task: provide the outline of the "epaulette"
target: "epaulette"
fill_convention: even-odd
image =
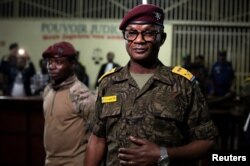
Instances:
[[[106,77],[108,75],[109,75],[115,72],[116,70],[116,68],[114,68],[104,73],[98,80],[99,83],[104,77]]]
[[[191,81],[191,82],[195,80],[195,76],[190,72],[184,68],[183,68],[180,66],[175,66],[172,70],[172,72],[180,75],[186,78]]]

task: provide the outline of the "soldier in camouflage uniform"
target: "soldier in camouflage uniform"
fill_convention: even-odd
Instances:
[[[163,28],[164,15],[162,9],[152,5],[140,5],[131,10],[124,18],[120,26],[126,41],[126,48],[130,58],[129,63],[124,67],[116,68],[105,74],[100,79],[93,131],[88,144],[85,161],[85,166],[97,166],[104,160],[107,166],[130,165],[140,166],[163,165],[193,165],[193,161],[199,158],[210,150],[214,144],[214,140],[218,133],[216,128],[210,118],[205,99],[191,73],[180,67],[171,68],[163,65],[158,58],[158,52],[166,37]]]
[[[54,166],[58,165],[67,166],[82,166],[84,161],[84,157],[86,149],[86,145],[89,137],[91,115],[94,110],[96,97],[89,90],[85,85],[78,80],[74,73],[74,67],[77,61],[74,47],[69,42],[60,42],[48,47],[43,54],[43,58],[46,59],[48,71],[52,82],[46,86],[44,93],[44,105],[43,103],[45,120],[44,133],[44,143],[46,154],[45,166]]]

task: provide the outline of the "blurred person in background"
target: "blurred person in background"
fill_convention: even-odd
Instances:
[[[44,59],[40,59],[39,61],[39,65],[40,69],[32,78],[32,85],[31,90],[32,88],[32,94],[34,95],[38,95],[42,96],[44,89],[48,83],[49,82],[49,78],[46,61]]]
[[[82,65],[82,63],[80,61],[80,53],[81,52],[77,51],[77,56],[76,54],[77,62],[77,63],[74,70],[75,70],[75,73],[78,79],[82,82],[88,87],[89,87],[89,77],[86,71],[86,69],[84,65]]]
[[[191,55],[189,54],[185,54],[187,55],[182,56],[182,65],[181,65],[183,68],[188,69],[190,68],[192,62],[191,61]]]
[[[34,65],[30,60],[30,57],[27,51],[19,49],[18,44],[15,44],[10,46],[11,52],[10,50],[10,54],[7,59],[2,61],[1,64],[1,69],[3,72],[7,77],[7,82],[6,91],[5,95],[9,96],[20,97],[26,96],[30,96],[32,95],[31,88],[31,79],[35,74],[36,73]]]
[[[106,56],[107,62],[108,63],[103,64],[100,68],[98,73],[95,85],[95,87],[98,87],[98,81],[101,76],[108,71],[109,71],[114,68],[117,67],[121,66],[119,64],[114,62],[115,54],[112,52],[108,52]]]
[[[11,68],[11,66],[16,66],[17,56],[19,47],[18,43],[13,43],[9,45],[9,53],[1,58],[0,66],[0,70],[2,78],[1,83],[2,94],[5,95],[7,95],[7,91],[9,76],[9,68]]]
[[[234,97],[233,96],[234,89],[233,88],[235,76],[234,74],[234,70],[232,66],[231,62],[227,61],[227,51],[219,51],[218,54],[217,60],[212,66],[210,76],[212,84],[212,89],[210,93],[210,95],[212,95],[216,97],[224,97],[228,96],[228,98]]]
[[[9,45],[9,54],[4,56],[2,59],[3,61],[7,61],[10,65],[16,65],[17,58],[19,47],[18,43],[13,43]]]
[[[210,85],[208,74],[208,70],[205,65],[205,60],[203,55],[198,55],[196,56],[195,57],[194,62],[194,66],[196,66],[196,71],[195,75],[197,80],[198,80],[200,88],[206,97],[209,91]]]

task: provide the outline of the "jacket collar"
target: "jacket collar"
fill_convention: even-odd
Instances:
[[[65,89],[71,87],[72,85],[77,79],[75,75],[71,75],[73,76],[68,77],[66,80],[59,84],[53,84],[53,83],[52,81],[51,86],[54,90]]]
[[[167,67],[162,64],[159,60],[157,66],[156,71],[153,76],[153,79],[164,83],[167,84],[172,85],[174,80],[173,77],[171,70],[172,69],[171,67]],[[121,82],[129,80],[129,82],[132,78],[129,71],[130,62],[128,62],[128,63],[125,67],[118,69],[120,70],[119,74],[112,78],[115,83]]]

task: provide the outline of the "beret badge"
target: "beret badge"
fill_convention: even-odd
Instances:
[[[65,51],[61,48],[58,48],[57,50],[59,54],[61,54]]]
[[[161,14],[157,12],[155,12],[154,11],[155,17],[157,21],[161,19]]]

